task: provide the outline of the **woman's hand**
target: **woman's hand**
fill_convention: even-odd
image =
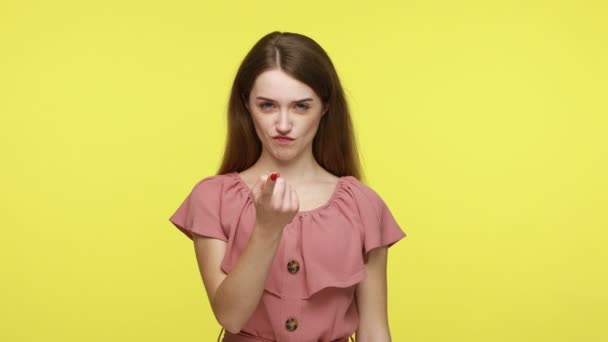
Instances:
[[[299,201],[295,190],[280,177],[278,173],[274,174],[260,176],[252,189],[256,210],[256,224],[262,229],[268,230],[271,233],[276,233],[277,230],[282,230],[286,225],[290,223],[299,211]],[[272,175],[276,175],[276,180],[273,179]]]

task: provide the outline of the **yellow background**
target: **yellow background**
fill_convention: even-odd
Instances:
[[[0,341],[215,341],[221,327],[214,320],[196,265],[191,242],[167,221],[197,181],[215,171],[223,150],[227,94],[240,60],[257,40],[274,29],[310,35],[328,51],[345,86],[352,109],[368,182],[385,200],[408,236],[389,250],[389,318],[393,341],[607,341],[605,323],[608,316],[607,273],[607,85],[608,7],[604,1],[264,1],[5,1],[0,2],[0,120],[2,236],[1,240]]]

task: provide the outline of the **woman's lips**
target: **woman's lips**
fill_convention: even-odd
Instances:
[[[280,144],[289,144],[293,139],[284,138],[276,137],[278,138],[273,138],[274,141]]]

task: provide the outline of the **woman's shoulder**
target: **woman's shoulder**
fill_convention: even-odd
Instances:
[[[229,174],[213,174],[211,175],[199,176],[199,179],[195,182],[194,187],[194,188],[203,187],[211,187],[215,186],[216,187],[222,185],[228,178],[229,180]]]
[[[193,207],[205,207],[215,211],[221,211],[221,214],[226,215],[230,213],[225,209],[232,209],[235,205],[244,204],[249,197],[248,190],[246,186],[243,182],[239,181],[237,173],[231,172],[231,173],[208,175],[201,178],[195,182],[186,198],[189,205]]]
[[[348,193],[353,200],[362,205],[367,205],[372,207],[377,208],[381,207],[384,202],[380,194],[373,187],[353,176],[346,176],[340,177],[340,181],[344,184],[347,189],[349,190]]]
[[[216,194],[229,195],[235,193],[230,189],[237,190],[242,190],[242,184],[240,184],[237,172],[229,172],[231,173],[220,174],[216,174],[204,176],[194,183],[191,191],[203,194]]]
[[[197,181],[170,218],[171,222],[189,237],[192,238],[193,232],[203,235],[215,237],[227,241],[229,231],[224,228],[225,222],[231,222],[234,216],[240,214],[244,206],[247,202],[248,194],[245,190],[243,185],[234,179],[233,173],[204,176]]]

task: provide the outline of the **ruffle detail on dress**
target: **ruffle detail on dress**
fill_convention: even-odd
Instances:
[[[308,299],[318,292],[330,287],[347,288],[355,285],[368,277],[365,265],[368,251],[379,246],[390,246],[406,235],[399,227],[385,204],[376,192],[352,176],[345,176],[340,178],[330,199],[321,207],[298,213],[292,222],[284,228],[283,234],[264,287],[266,291],[280,297],[284,295],[283,291],[292,298]],[[247,245],[255,226],[256,214],[252,193],[248,186],[237,173],[221,175],[221,186],[209,187],[210,192],[207,197],[215,200],[200,201],[210,208],[214,202],[219,216],[207,215],[213,220],[198,224],[199,231],[211,227],[216,227],[212,230],[217,237],[218,227],[217,220],[227,240],[226,251],[221,263],[221,269],[227,274],[233,269]],[[286,263],[295,259],[299,264],[299,273],[289,274]]]
[[[331,204],[331,210],[315,212],[303,219],[301,245],[304,262],[306,285],[303,298],[307,298],[328,287],[336,287],[345,288],[353,286],[367,278],[366,262],[368,253],[371,249],[382,246],[391,246],[405,235],[396,222],[382,199],[375,191],[352,176],[347,176],[342,178],[342,185]]]
[[[304,261],[305,283],[303,298],[308,298],[325,288],[332,287],[347,288],[355,285],[365,279],[367,275],[361,252],[362,243],[364,238],[361,226],[361,220],[358,214],[356,193],[352,191],[358,180],[351,176],[341,178],[341,184],[334,197],[329,210],[315,212],[303,218],[302,227],[301,244],[302,256]]]

